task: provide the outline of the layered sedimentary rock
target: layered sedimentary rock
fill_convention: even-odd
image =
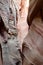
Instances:
[[[34,8],[34,6],[32,6],[31,10],[29,11],[30,13],[28,13],[28,17],[32,17],[32,18],[28,18],[28,22],[30,22],[28,24],[31,23],[30,29],[29,30],[27,36],[25,38],[23,43],[23,49],[22,52],[23,52],[23,65],[43,65],[43,21],[41,15],[40,15],[40,9],[41,7],[39,7],[40,6],[40,4],[43,4],[41,2],[39,3],[39,0],[37,0],[39,4],[36,3],[36,5],[35,5],[35,3],[33,2],[34,4],[33,5],[35,5],[36,9]],[[39,9],[36,6],[37,5],[39,7]],[[32,13],[32,14],[29,14]],[[40,0],[41,1],[41,0]],[[36,1],[35,1],[36,2]],[[35,10],[36,10],[36,11]],[[43,10],[42,10],[43,11]],[[34,14],[35,14],[35,15]],[[32,23],[31,22],[32,22]]]

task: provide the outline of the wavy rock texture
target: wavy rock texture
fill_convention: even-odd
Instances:
[[[24,40],[23,44],[23,48],[22,51],[24,56],[22,60],[23,60],[23,65],[43,65],[43,22],[41,17],[40,14],[38,14],[34,17],[36,18],[33,18],[33,20],[27,35]],[[34,11],[33,13],[35,13]],[[34,7],[34,6],[33,5],[33,7]],[[42,11],[43,11],[43,10],[42,9]],[[32,12],[32,11],[31,10],[31,12]]]
[[[28,34],[24,40],[24,41],[23,45],[24,43],[23,47],[24,45],[23,50],[23,54],[24,56],[23,61],[23,65],[27,65],[25,64],[30,65],[43,65],[43,23],[42,23],[40,18],[36,18],[36,20],[35,18],[32,24]]]

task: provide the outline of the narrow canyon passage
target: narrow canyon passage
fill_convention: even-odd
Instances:
[[[41,0],[0,0],[0,65],[43,65],[43,1]]]

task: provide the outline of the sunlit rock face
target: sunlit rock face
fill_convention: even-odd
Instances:
[[[16,6],[17,10],[17,14],[18,18],[17,24],[18,34],[18,38],[20,42],[21,43],[23,42],[23,40],[27,34],[28,33],[28,29],[27,18],[28,8],[29,4],[29,0],[18,0],[20,1],[17,0],[13,0],[13,2]],[[14,11],[14,6],[13,9]],[[21,45],[20,43],[20,47]]]
[[[19,20],[17,25],[18,31],[18,37],[21,43],[23,42],[23,40],[27,34],[28,32],[28,31],[27,19],[28,7],[29,3],[28,5],[29,1],[30,0],[21,0],[20,4],[19,7],[20,5],[19,12]]]

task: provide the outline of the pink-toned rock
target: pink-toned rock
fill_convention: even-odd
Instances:
[[[23,57],[23,65],[43,65],[43,21],[40,15],[40,12],[38,12],[41,9],[38,10],[38,8],[37,9],[34,8],[34,9],[31,8],[32,10],[30,10],[30,13],[28,13],[28,15],[29,17],[32,17],[32,18],[30,18],[30,20],[28,19],[28,23],[30,21],[31,24],[31,21],[30,20],[32,19],[32,23],[28,32],[27,36],[25,38],[23,43],[23,49],[22,49],[23,55],[25,56]],[[32,13],[33,14],[33,18],[32,15],[29,16],[30,13]],[[39,7],[40,4],[42,4],[40,3],[39,5],[37,4],[37,6]],[[35,11],[35,10],[37,10],[37,11]],[[36,14],[36,12],[38,13]],[[36,15],[34,16],[34,14]],[[34,10],[34,9],[36,9]],[[38,0],[37,0],[38,1]],[[41,0],[40,1],[41,1]],[[35,4],[34,4],[35,5]],[[33,6],[34,7],[34,6]],[[35,6],[36,7],[36,6]],[[43,11],[43,10],[42,11]],[[35,12],[34,11],[35,11]]]

